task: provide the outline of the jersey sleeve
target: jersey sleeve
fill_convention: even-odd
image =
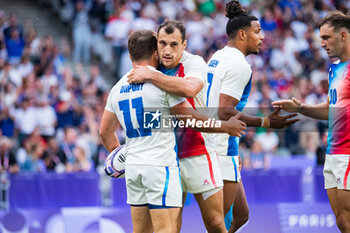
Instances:
[[[203,59],[199,56],[194,56],[190,58],[188,58],[188,61],[184,62],[184,66],[185,78],[189,77],[193,77],[201,79],[203,82],[204,83],[205,83],[207,72],[207,65]]]
[[[114,101],[113,101],[115,94],[114,95],[116,87],[113,87],[109,94],[105,107],[105,111],[106,110],[110,112],[115,113],[116,111],[116,106],[113,105]]]
[[[168,93],[166,93],[166,100],[168,101],[169,105],[170,108],[177,105],[178,104],[183,102],[186,101],[186,98],[180,97],[175,96]]]
[[[240,65],[238,63],[237,68],[233,69],[232,68],[228,69],[223,81],[222,86],[220,93],[228,95],[238,100],[240,100],[242,96],[243,92],[251,77],[252,72],[250,67],[248,64],[244,64]]]

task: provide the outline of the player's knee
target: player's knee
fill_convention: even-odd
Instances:
[[[350,232],[350,219],[347,218],[345,214],[339,213],[336,219],[337,226],[338,226],[342,233],[343,232]]]
[[[222,229],[225,225],[223,216],[222,216],[218,214],[214,216],[209,219],[207,223],[208,227],[212,230],[218,230]],[[221,231],[216,231],[219,232]]]

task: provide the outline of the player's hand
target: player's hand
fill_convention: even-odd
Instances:
[[[135,66],[128,75],[127,78],[128,83],[132,84],[133,83],[143,83],[149,80],[146,79],[151,76],[154,71],[150,70],[147,66]]]
[[[274,101],[272,104],[274,108],[279,109],[283,109],[284,111],[292,113],[299,112],[299,111],[302,106],[302,105],[301,101],[294,97],[291,99]]]
[[[234,136],[240,137],[245,134],[246,126],[247,126],[245,122],[239,120],[241,113],[239,113],[229,119],[227,122],[226,134],[227,132],[229,135]]]
[[[301,119],[295,118],[297,119],[290,119],[296,116],[298,115],[296,113],[283,116],[278,114],[281,109],[282,108],[276,108],[268,117],[270,121],[270,128],[273,128],[278,129],[288,127],[295,123],[299,121]]]

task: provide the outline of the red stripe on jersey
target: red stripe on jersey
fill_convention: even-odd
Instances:
[[[208,154],[208,152],[205,146],[205,142],[203,137],[201,133],[190,128],[178,128],[176,132],[177,141],[178,147],[178,155],[180,159],[188,157],[196,156],[204,154]],[[185,76],[184,70],[184,67],[182,63],[180,63],[179,67],[174,76],[183,77]],[[196,109],[193,98],[187,98],[187,100],[191,105],[194,109]]]
[[[211,159],[209,153],[206,153],[207,161],[208,161],[209,169],[211,180],[215,188],[217,188],[218,187],[215,180],[213,169]]]
[[[345,171],[344,182],[344,189],[347,189],[347,183],[350,170],[350,155],[349,157],[349,161],[346,172]]]

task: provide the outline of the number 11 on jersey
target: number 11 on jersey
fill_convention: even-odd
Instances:
[[[151,136],[152,135],[152,131],[148,128],[144,129],[143,118],[144,110],[142,97],[138,97],[138,98],[131,99],[131,106],[134,110],[135,108],[137,122],[139,126],[140,127],[135,129],[132,121],[131,114],[135,111],[131,111],[130,104],[130,100],[128,99],[120,101],[119,102],[119,107],[120,109],[123,113],[125,126],[126,128],[126,133],[127,137],[132,138],[147,136]]]

